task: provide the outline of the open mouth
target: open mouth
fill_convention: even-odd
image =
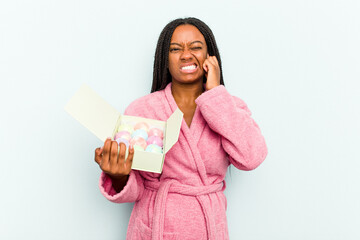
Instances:
[[[192,65],[182,66],[180,69],[181,71],[187,73],[191,73],[196,71],[198,67],[196,64],[190,64]]]

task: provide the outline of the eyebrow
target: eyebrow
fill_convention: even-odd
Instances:
[[[191,45],[195,43],[199,43],[203,45],[203,42],[199,41],[194,41],[189,44]],[[181,44],[177,43],[170,43],[170,45],[176,45],[181,46]]]

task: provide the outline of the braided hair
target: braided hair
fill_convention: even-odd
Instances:
[[[211,56],[216,56],[219,64],[220,70],[220,84],[224,85],[222,70],[221,60],[217,45],[213,34],[210,28],[203,22],[196,18],[191,17],[187,18],[179,18],[172,21],[165,26],[160,35],[157,44],[155,55],[153,73],[153,81],[152,86],[151,93],[163,89],[172,81],[172,77],[168,69],[168,64],[169,50],[171,38],[174,31],[179,25],[184,25],[189,24],[195,26],[201,33],[204,37],[206,42],[208,53]],[[206,82],[206,78],[204,76],[204,83]]]

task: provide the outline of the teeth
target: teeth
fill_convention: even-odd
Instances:
[[[182,69],[187,70],[195,69],[197,67],[195,65],[192,65],[188,66],[182,67]]]

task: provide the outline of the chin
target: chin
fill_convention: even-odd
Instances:
[[[202,82],[202,83],[206,82],[206,80],[204,76],[199,76],[201,77],[194,77],[190,78],[192,77],[186,78],[180,78],[177,80],[176,80],[177,82],[186,84],[187,83],[195,83]]]
[[[203,80],[201,79],[188,79],[186,80],[174,80],[177,82],[181,84],[195,84],[200,82],[203,83]]]

